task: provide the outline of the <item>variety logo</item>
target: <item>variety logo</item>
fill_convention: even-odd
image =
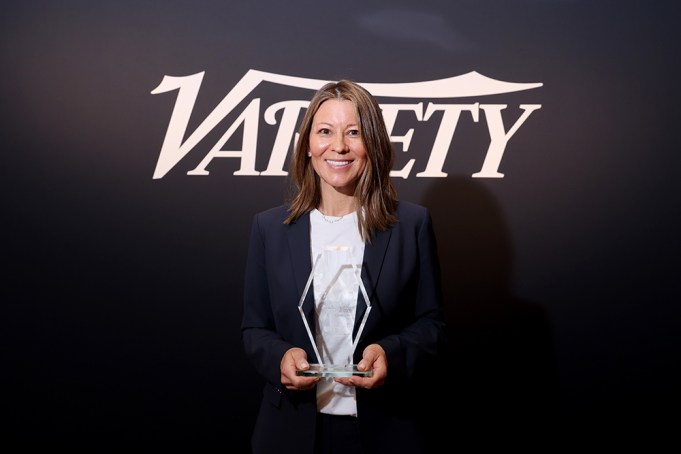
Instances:
[[[519,104],[522,113],[505,129],[502,113],[508,106],[504,104],[484,104],[479,102],[463,104],[424,102],[424,98],[430,100],[478,97],[509,93],[538,88],[543,83],[513,83],[491,79],[474,71],[460,76],[437,80],[408,83],[360,83],[378,99],[393,98],[401,100],[414,99],[414,103],[380,103],[392,143],[401,143],[403,152],[408,152],[414,133],[414,127],[401,135],[392,135],[399,113],[408,112],[419,122],[427,122],[437,113],[443,112],[424,170],[415,174],[416,177],[446,177],[443,167],[462,112],[469,112],[474,122],[479,122],[481,115],[485,118],[490,140],[481,169],[471,176],[478,178],[501,178],[505,175],[499,172],[499,166],[509,141],[535,110],[541,109],[541,104]],[[209,175],[207,167],[215,158],[231,158],[240,160],[239,169],[232,174],[239,176],[285,176],[287,157],[297,138],[296,129],[303,110],[307,108],[309,100],[287,100],[263,107],[260,98],[253,98],[196,167],[187,175]],[[150,94],[159,94],[177,90],[177,98],[153,175],[154,179],[162,178],[172,169],[247,98],[259,84],[265,82],[315,91],[329,81],[288,76],[254,70],[249,70],[192,133],[187,136],[187,129],[205,72],[182,77],[166,76]],[[278,127],[273,145],[267,147],[269,159],[266,169],[256,169],[256,158],[258,150],[258,132],[261,117],[270,125]],[[241,126],[243,137],[240,150],[223,150],[224,146]],[[392,170],[391,176],[405,178],[411,175],[416,158],[412,158],[401,168]]]

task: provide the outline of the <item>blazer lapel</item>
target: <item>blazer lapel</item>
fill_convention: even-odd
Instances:
[[[373,238],[371,243],[365,245],[364,256],[361,273],[362,281],[366,290],[370,303],[373,305],[376,300],[375,295],[376,286],[378,282],[389,242],[391,237],[392,229],[382,232],[377,232]],[[356,335],[367,307],[360,289],[355,317],[355,322],[353,336]]]
[[[302,297],[306,285],[311,271],[310,230],[309,213],[306,213],[294,222],[289,224],[288,235],[288,241],[291,260],[291,264],[294,274],[299,297]],[[313,322],[314,304],[314,294],[312,285],[311,284],[302,307],[311,326],[314,326]]]

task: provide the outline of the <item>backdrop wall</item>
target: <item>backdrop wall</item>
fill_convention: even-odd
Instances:
[[[444,276],[452,349],[433,383],[448,414],[436,427],[454,448],[475,434],[493,434],[510,427],[517,435],[533,437],[530,423],[542,420],[565,436],[553,443],[594,431],[605,421],[640,429],[652,421],[657,434],[666,434],[660,411],[677,408],[674,396],[679,379],[679,205],[678,101],[679,9],[674,2],[533,0],[514,1],[236,2],[9,2],[1,20],[4,263],[3,370],[8,436],[17,439],[100,442],[105,440],[209,443],[218,449],[246,452],[262,383],[242,354],[239,337],[243,271],[251,217],[258,211],[284,202],[289,188],[285,173],[293,129],[316,85],[346,77],[370,85],[386,110],[394,115],[392,133],[398,157],[394,179],[401,198],[428,206],[434,215]],[[485,78],[459,78],[422,92],[422,83],[474,74]],[[247,74],[270,74],[247,88]],[[613,431],[620,442],[639,432]]]

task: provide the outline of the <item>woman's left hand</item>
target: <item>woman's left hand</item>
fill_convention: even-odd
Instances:
[[[384,382],[387,375],[387,358],[384,350],[379,344],[371,344],[364,349],[362,359],[358,364],[358,369],[361,371],[372,370],[372,377],[357,376],[337,378],[334,380],[347,386],[352,386],[360,388],[372,389],[381,386]]]

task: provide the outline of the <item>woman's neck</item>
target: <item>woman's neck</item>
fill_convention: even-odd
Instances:
[[[322,193],[321,201],[317,208],[323,214],[327,216],[341,217],[353,212],[357,209],[355,197],[332,191],[326,191],[326,194]]]

